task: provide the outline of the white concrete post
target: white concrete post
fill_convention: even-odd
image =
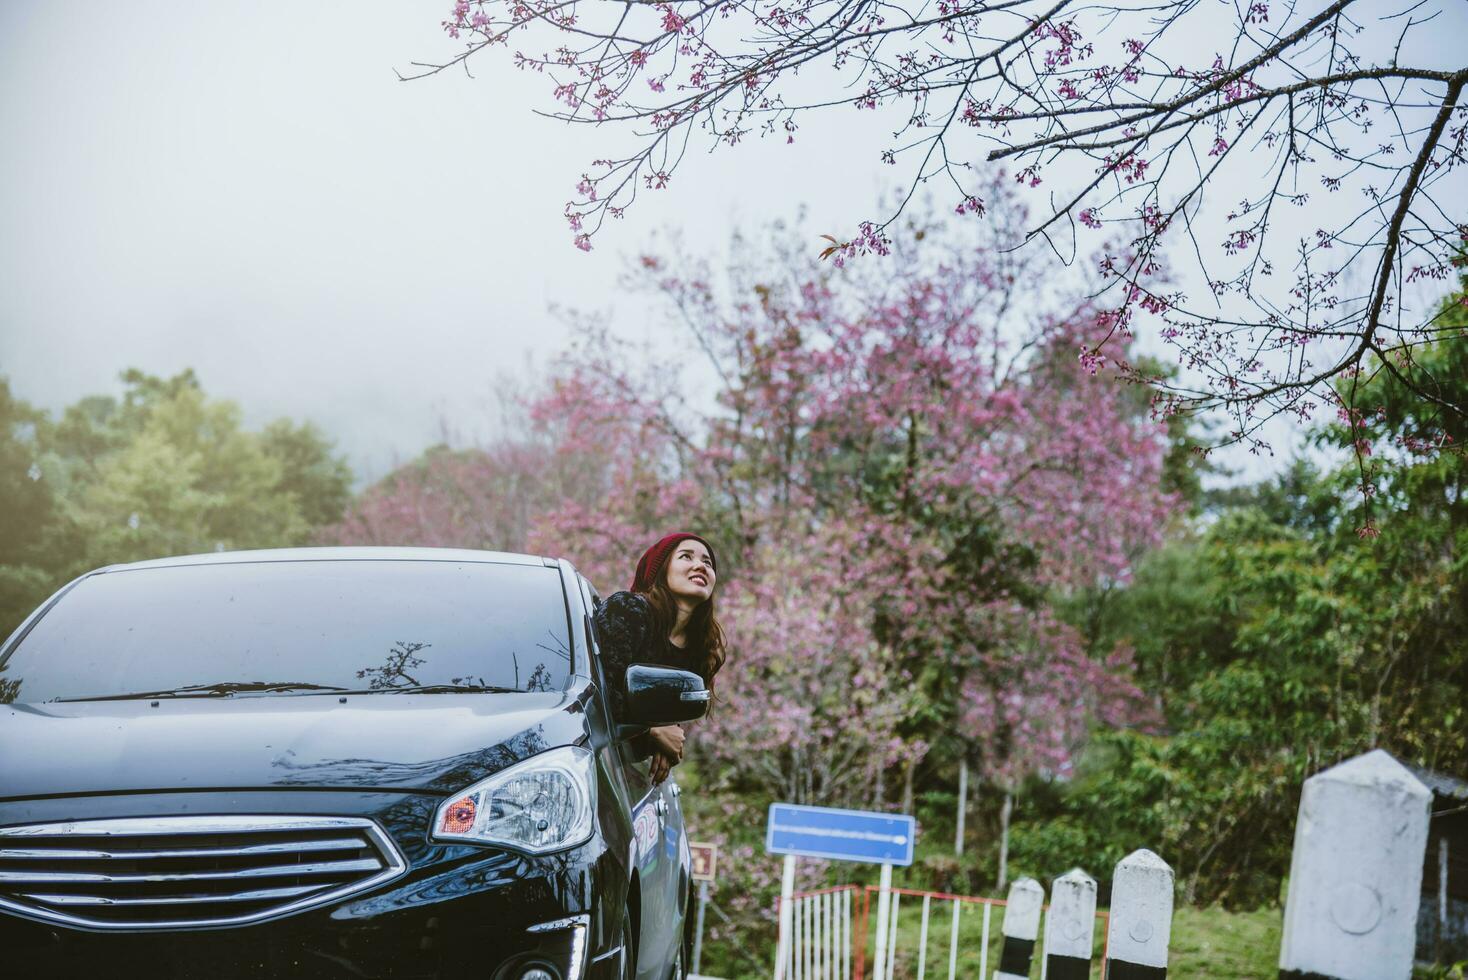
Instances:
[[[1149,850],[1139,848],[1116,865],[1113,876],[1111,908],[1108,932],[1108,953],[1104,973],[1107,980],[1161,980],[1166,977],[1174,894],[1174,876],[1171,868],[1159,857]]]
[[[1286,904],[1280,962],[1280,977],[1315,977],[1342,980],[1394,980],[1411,977],[1432,793],[1416,777],[1386,752],[1378,749],[1320,772],[1305,781],[1298,814]]]
[[[1094,879],[1078,867],[1053,880],[1051,892],[1051,906],[1044,925],[1045,976],[1049,980],[1088,980],[1094,937],[1097,885]]]
[[[994,980],[1026,980],[1030,972],[1030,966],[1038,934],[1041,912],[1044,901],[1044,888],[1032,878],[1025,877],[1014,881],[1009,890],[1002,927],[1004,939]]]

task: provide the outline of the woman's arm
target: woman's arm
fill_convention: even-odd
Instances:
[[[684,752],[685,744],[685,734],[681,726],[677,725],[652,727],[649,731],[649,737],[652,745],[659,753],[668,757],[675,764],[681,760]]]

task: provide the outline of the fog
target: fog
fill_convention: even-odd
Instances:
[[[280,416],[313,420],[336,439],[362,481],[374,478],[438,440],[469,441],[493,434],[506,379],[522,387],[545,375],[570,333],[552,306],[598,311],[624,337],[667,345],[666,327],[617,285],[620,269],[659,231],[676,228],[695,251],[718,252],[736,226],[752,228],[807,208],[809,232],[849,233],[902,175],[878,163],[890,121],[840,110],[804,116],[796,145],[757,140],[686,159],[667,190],[643,194],[626,218],[603,230],[590,254],[575,250],[561,212],[587,162],[626,144],[629,133],[547,120],[549,80],[516,71],[505,57],[476,58],[471,67],[404,84],[394,72],[459,50],[439,27],[449,3],[372,0],[351,4],[145,2],[87,7],[12,0],[0,6],[0,370],[18,396],[55,412],[86,394],[118,391],[117,373],[130,366],[161,375],[193,367],[210,395],[238,400],[252,426]],[[1236,449],[1224,459],[1248,477],[1275,469],[1298,443],[1298,432],[1280,421],[1267,434],[1281,454],[1274,461]]]
[[[193,367],[210,395],[239,400],[251,425],[282,415],[313,420],[335,437],[362,478],[371,478],[448,434],[465,441],[494,428],[498,385],[544,372],[569,337],[552,304],[608,312],[622,333],[642,340],[657,328],[616,285],[623,263],[661,229],[678,227],[693,248],[721,248],[733,226],[789,216],[803,203],[822,230],[840,230],[874,208],[881,186],[877,167],[851,167],[850,159],[875,160],[876,131],[843,132],[838,118],[809,121],[796,147],[759,143],[688,162],[669,189],[644,199],[587,254],[574,249],[561,211],[586,163],[604,149],[610,133],[536,117],[548,94],[544,77],[526,77],[501,58],[482,59],[473,69],[403,84],[393,71],[457,50],[438,28],[448,4],[374,2],[350,4],[138,3],[78,8],[37,2],[0,4],[0,367],[18,396],[54,411],[86,394],[118,391],[117,372],[132,365],[162,375]]]

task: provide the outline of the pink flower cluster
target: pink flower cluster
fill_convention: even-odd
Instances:
[[[1107,358],[1078,364],[1073,352],[1100,346],[1096,313],[1082,302],[1029,310],[1035,334],[1008,337],[997,319],[1016,289],[1047,274],[1043,268],[1006,269],[991,245],[950,240],[946,250],[918,254],[867,227],[857,247],[892,252],[882,276],[848,275],[816,261],[790,267],[777,258],[799,250],[743,251],[726,296],[709,267],[675,250],[642,258],[627,285],[650,293],[697,331],[670,359],[621,344],[594,320],[579,321],[577,345],[527,408],[528,441],[472,452],[435,454],[368,492],[335,537],[361,542],[469,544],[568,555],[604,592],[627,586],[632,559],[669,527],[694,527],[712,536],[721,553],[720,615],[730,639],[728,668],[716,679],[717,704],[691,740],[713,786],[814,803],[870,805],[895,766],[922,758],[935,731],[914,735],[912,723],[932,697],[946,698],[993,780],[1066,775],[1089,726],[1145,722],[1123,650],[1094,661],[1050,607],[1050,598],[1127,579],[1134,557],[1159,541],[1175,503],[1160,489],[1165,432],[1115,381]],[[718,363],[715,412],[695,413],[677,380],[682,362],[705,355]],[[1009,185],[984,190],[991,207],[1014,207]],[[917,682],[934,668],[954,680],[935,693]],[[993,548],[974,548],[970,535],[994,534]],[[1001,556],[1015,552],[1033,556],[1012,569]],[[1020,595],[1003,583],[1016,573],[1026,581]]]

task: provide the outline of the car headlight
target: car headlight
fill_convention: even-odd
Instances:
[[[474,784],[439,806],[436,812],[432,837],[437,840],[500,844],[535,853],[555,851],[584,843],[592,834],[595,805],[594,753],[584,747],[568,746],[541,753]]]

